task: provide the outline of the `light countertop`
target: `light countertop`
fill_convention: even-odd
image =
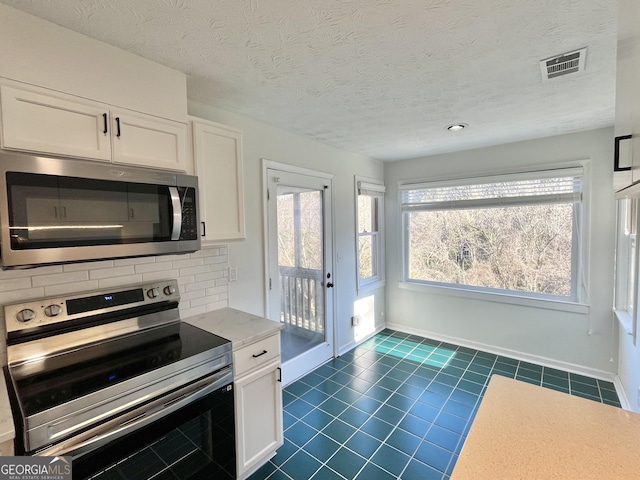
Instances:
[[[232,341],[233,349],[236,350],[242,346],[249,345],[272,335],[280,331],[284,327],[281,323],[231,308],[226,308],[183,319],[183,321]]]
[[[602,480],[628,480],[640,477],[640,414],[500,376],[493,375],[450,480],[548,480],[557,479]]]
[[[0,443],[13,440],[15,436],[15,432],[12,413],[7,391],[5,379],[4,375],[0,375]]]

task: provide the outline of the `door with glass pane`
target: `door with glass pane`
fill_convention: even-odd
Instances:
[[[333,357],[332,293],[333,281],[331,267],[331,180],[327,178],[272,169],[267,169],[268,203],[268,300],[269,317],[282,323],[285,327],[281,332],[283,371],[283,381],[285,385],[317,367]]]

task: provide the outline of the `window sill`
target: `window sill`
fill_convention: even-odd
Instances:
[[[399,288],[403,289],[450,296],[459,297],[490,302],[509,304],[530,307],[574,313],[585,315],[589,313],[589,305],[565,301],[550,299],[543,299],[502,293],[479,291],[458,287],[438,285],[423,284],[399,281]]]
[[[614,309],[614,313],[621,327],[627,335],[633,335],[633,317],[625,310],[620,310]]]
[[[386,286],[386,280],[378,280],[380,281],[371,282],[358,285],[357,290],[358,296],[364,293],[366,293],[382,288]]]

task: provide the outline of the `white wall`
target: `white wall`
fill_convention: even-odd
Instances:
[[[340,261],[335,264],[334,281],[337,344],[341,352],[354,345],[356,331],[349,325],[357,299],[355,269],[355,213],[354,176],[359,175],[379,179],[383,179],[383,167],[381,163],[364,157],[328,146],[309,139],[248,118],[193,101],[189,101],[188,110],[190,115],[214,121],[240,129],[243,133],[243,146],[246,222],[246,240],[229,243],[229,264],[237,267],[238,281],[229,284],[230,306],[259,315],[266,315],[263,231],[262,158],[274,161],[333,174],[335,255]],[[375,302],[375,329],[384,324],[384,289],[371,292]]]
[[[616,370],[617,341],[612,312],[615,216],[615,205],[612,190],[612,160],[613,132],[611,128],[546,138],[393,163],[385,164],[387,237],[387,322],[389,326],[450,341],[603,378],[612,378]],[[588,244],[587,276],[589,313],[583,314],[537,308],[400,288],[401,234],[398,194],[398,181],[425,178],[475,176],[507,170],[520,169],[590,158],[591,172],[591,197]]]
[[[11,79],[150,114],[186,122],[186,77],[183,73],[25,13],[10,7],[0,4],[0,77]]]

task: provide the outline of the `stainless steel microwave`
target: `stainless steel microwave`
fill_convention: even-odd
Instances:
[[[197,181],[197,177],[150,169],[88,162],[76,160],[1,153],[0,158],[0,211],[2,268],[21,268],[52,264],[129,257],[193,252],[200,248]]]

